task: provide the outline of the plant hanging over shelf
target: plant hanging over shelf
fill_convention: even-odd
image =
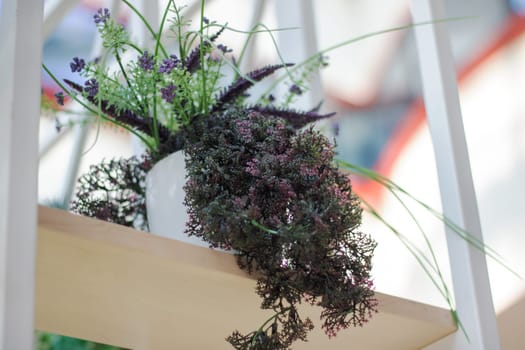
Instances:
[[[319,113],[317,107],[310,111],[298,111],[289,107],[295,96],[306,90],[308,74],[325,65],[324,54],[339,47],[374,35],[412,27],[403,26],[361,36],[331,47],[294,66],[283,62],[243,74],[227,46],[216,43],[221,33],[231,28],[205,19],[202,0],[199,28],[193,31],[173,1],[169,0],[158,30],[154,31],[137,10],[126,1],[122,0],[141,18],[154,40],[152,49],[147,50],[132,42],[123,26],[114,21],[107,9],[101,9],[93,16],[107,52],[91,62],[75,56],[69,67],[84,79],[79,83],[67,79],[63,85],[44,64],[45,69],[63,89],[56,95],[58,104],[63,104],[66,95],[82,105],[95,116],[128,130],[139,138],[148,150],[142,159],[114,160],[95,165],[81,179],[73,209],[80,213],[138,228],[148,227],[144,196],[145,175],[153,164],[175,151],[185,150],[188,175],[186,186],[186,203],[190,216],[186,233],[204,238],[211,246],[235,250],[241,268],[258,273],[257,292],[262,298],[262,308],[274,310],[274,315],[248,335],[235,331],[226,339],[237,349],[288,349],[295,340],[305,340],[314,323],[300,316],[297,306],[303,302],[322,307],[322,328],[330,337],[346,327],[363,325],[377,308],[370,271],[375,242],[367,235],[360,232],[361,210],[359,201],[352,191],[349,178],[338,169],[336,164],[377,181],[392,191],[405,192],[377,174],[334,159],[333,147],[326,138],[307,125],[332,115]],[[289,92],[280,103],[269,91],[250,103],[246,95],[251,87],[280,70],[287,72],[276,83],[288,79]],[[430,261],[408,243],[404,242],[446,299],[457,321],[450,296],[436,261]],[[430,208],[426,207],[465,239],[500,263],[504,264],[493,251]],[[160,40],[167,23],[176,43],[176,54],[169,53]],[[234,76],[229,84],[223,84],[228,68]]]
[[[375,242],[359,230],[361,211],[357,197],[353,194],[349,178],[335,167],[333,147],[325,137],[306,125],[333,115],[319,113],[317,108],[310,111],[296,111],[287,105],[306,89],[308,73],[325,64],[322,55],[303,67],[302,73],[292,77],[287,63],[271,65],[243,74],[226,46],[215,42],[226,28],[208,20],[201,14],[199,30],[191,31],[179,8],[170,0],[157,33],[145,22],[155,40],[153,51],[146,50],[131,42],[125,29],[114,21],[107,9],[101,9],[93,16],[107,53],[91,62],[74,57],[69,68],[84,78],[83,83],[65,79],[65,85],[55,79],[64,91],[56,95],[60,104],[66,94],[100,118],[125,128],[139,137],[148,149],[144,160],[133,159],[107,162],[94,166],[80,180],[80,187],[73,207],[77,212],[131,226],[146,225],[143,184],[146,173],[151,165],[173,152],[185,150],[187,171],[186,200],[189,216],[186,233],[205,239],[211,246],[235,250],[240,267],[258,275],[256,292],[262,297],[261,308],[273,310],[274,316],[252,332],[244,335],[235,330],[226,340],[236,349],[288,349],[295,340],[307,340],[307,334],[313,327],[313,320],[301,318],[297,306],[305,302],[322,307],[322,328],[331,337],[341,329],[364,324],[377,308],[370,273]],[[286,70],[291,80],[289,94],[281,105],[268,93],[254,102],[247,102],[247,89],[279,70]],[[169,13],[178,54],[168,53],[160,39]],[[231,83],[223,84],[226,67],[234,71]]]

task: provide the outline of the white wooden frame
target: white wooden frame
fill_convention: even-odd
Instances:
[[[452,220],[482,242],[481,228],[462,119],[457,84],[455,67],[445,22],[419,26],[415,30],[427,117],[434,148],[444,215]],[[500,348],[498,332],[492,298],[485,255],[466,241],[453,232],[450,228],[446,227],[446,233],[456,306],[460,320],[464,326],[467,337],[461,332],[455,333],[448,345],[453,349],[496,350]],[[412,0],[413,21],[418,23],[446,18],[443,2],[432,0]]]
[[[40,70],[42,39],[37,33],[42,22],[43,10],[41,1],[21,0],[2,0],[0,25],[0,76],[4,80],[0,86],[0,105],[2,109],[0,116],[0,349],[32,349],[37,205],[38,124],[40,91]],[[435,150],[445,214],[470,232],[482,238],[460,112],[454,68],[444,23],[416,28],[425,98]],[[499,350],[499,342],[484,255],[449,232],[447,235],[458,311],[470,338],[470,344],[459,331],[450,344],[453,349]],[[412,0],[412,8],[415,21],[432,20],[443,17],[444,11],[439,0]],[[294,13],[302,13],[301,20],[305,23],[313,17],[311,1],[286,0],[287,4],[307,12],[287,12],[287,16]],[[56,5],[71,6],[73,1],[56,2]],[[308,38],[304,46],[308,52]],[[50,26],[57,20],[49,21]]]
[[[42,37],[38,33],[42,23],[43,1],[21,0],[3,0],[0,21],[0,76],[2,80],[0,87],[0,105],[2,109],[0,116],[0,349],[12,349],[29,350],[33,348],[33,329],[37,208],[38,136],[38,130],[40,111],[40,71],[42,44]]]

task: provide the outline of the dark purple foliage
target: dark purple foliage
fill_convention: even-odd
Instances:
[[[295,128],[301,128],[311,123],[334,116],[336,113],[320,114],[313,110],[309,112],[299,111],[291,109],[287,109],[279,108],[271,106],[264,106],[254,105],[256,106],[246,107],[249,111],[250,110],[256,111],[271,118],[272,117],[278,117],[286,120],[289,124]]]
[[[191,73],[195,72],[200,66],[201,52],[202,49],[205,53],[209,52],[212,41],[213,42],[220,36],[225,29],[223,26],[219,31],[210,37],[192,50],[186,58],[184,62],[185,69]]]
[[[374,297],[370,272],[375,242],[368,236],[359,231],[361,209],[357,197],[353,194],[349,178],[333,165],[334,149],[324,136],[311,128],[298,132],[282,118],[270,118],[260,113],[240,108],[230,108],[210,118],[199,120],[204,124],[200,129],[199,139],[186,146],[188,181],[185,187],[189,219],[186,233],[206,239],[211,246],[236,250],[240,267],[258,275],[257,292],[262,298],[262,308],[272,310],[277,314],[266,328],[244,335],[236,331],[227,340],[237,349],[288,349],[295,340],[306,340],[306,333],[313,327],[312,322],[299,316],[297,306],[305,300],[322,308],[322,327],[329,336],[333,336],[341,329],[363,324],[376,309],[377,303]]]
[[[258,82],[272,74],[279,69],[286,67],[292,66],[294,64],[281,64],[275,65],[266,66],[262,68],[255,70],[247,74],[248,79],[241,76],[228,87],[223,90],[223,91],[217,99],[217,103],[215,107],[217,109],[223,106],[223,105],[235,102],[235,99],[243,95],[247,89],[253,86],[253,82]]]
[[[147,159],[133,157],[129,159],[110,160],[90,167],[89,171],[79,178],[75,199],[72,204],[72,211],[80,214],[123,225],[134,227],[138,229],[147,230],[147,223],[145,199],[145,179],[147,171],[151,169],[151,162]]]

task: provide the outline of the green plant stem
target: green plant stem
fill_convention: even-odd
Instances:
[[[455,233],[467,242],[502,266],[518,278],[523,280],[523,277],[509,266],[503,259],[499,253],[479,239],[460,227],[450,219],[435,209],[415,197],[398,185],[380,174],[370,169],[364,168],[339,159],[335,162],[342,166],[354,174],[371,180],[378,183],[384,187],[396,191],[405,195],[416,203],[424,208],[436,218],[441,221]]]
[[[129,126],[118,121],[105,115],[102,111],[94,109],[84,102],[77,97],[77,94],[73,93],[61,83],[53,73],[49,69],[43,62],[42,66],[44,70],[61,89],[70,97],[94,115],[100,116],[103,119],[109,122],[116,124],[121,127],[138,137],[150,150],[154,150],[154,145],[152,145],[150,141],[138,132]]]
[[[160,42],[161,33],[159,32],[157,35],[149,23],[139,11],[130,2],[126,0],[122,0],[141,20],[155,40],[158,42]],[[159,44],[162,52],[165,57],[168,57],[167,51],[165,49],[161,44]]]
[[[169,0],[163,13],[158,32],[158,36],[155,39],[155,45],[154,56],[156,57],[158,56],[158,52],[161,47],[161,41],[162,35],[169,11],[171,5],[175,6],[173,2],[173,0]]]
[[[143,103],[145,101],[141,101],[136,93],[136,92],[130,81],[128,76],[123,66],[121,58],[117,50],[115,48],[114,55],[116,60],[130,90],[134,98],[137,102],[138,108],[141,109],[143,114],[147,116],[148,114],[148,110],[147,106],[144,106]],[[154,148],[157,149],[160,143],[160,138],[156,121],[154,117],[152,127],[154,142]],[[153,104],[154,115],[156,115],[156,103]]]
[[[264,322],[255,333],[252,338],[251,345],[251,346],[255,345],[256,337],[259,334],[263,331],[265,326],[269,323],[274,320],[279,316],[292,309],[291,305],[290,307],[285,308],[278,312],[273,315]]]
[[[447,296],[451,295],[446,284],[434,251],[431,244],[427,234],[426,234],[421,225],[415,216],[405,203],[400,197],[393,189],[389,188],[389,190],[406,211],[416,225],[425,242],[426,245],[431,255],[433,265],[435,268],[434,270],[437,274],[442,284],[442,287]]]
[[[200,23],[200,28],[199,32],[200,36],[200,45],[199,49],[201,69],[202,99],[201,104],[202,102],[201,111],[199,111],[203,114],[207,112],[207,107],[208,103],[207,98],[206,75],[206,69],[204,69],[205,64],[204,59],[204,40],[202,36],[204,28],[204,16],[205,0],[201,0]]]
[[[187,56],[186,55],[186,50],[185,46],[182,41],[183,35],[182,31],[181,18],[180,13],[178,8],[174,5],[174,11],[176,16],[177,24],[178,22],[177,29],[177,33],[176,37],[178,42],[179,51],[179,55],[180,59],[182,59]]]
[[[126,46],[127,45],[132,48],[139,53],[139,55],[143,54],[142,48],[141,50],[138,46],[131,42],[126,42]]]
[[[461,321],[453,303],[452,297],[441,274],[436,271],[439,271],[439,267],[432,265],[422,251],[418,248],[380,215],[367,201],[361,198],[362,203],[365,205],[367,211],[376,218],[395,234],[408,251],[409,251],[416,260],[432,283],[440,293],[446,302],[456,325],[461,329],[467,339],[469,339],[468,335]],[[441,283],[443,286],[442,288],[429,269],[429,268],[435,271],[438,275]],[[430,266],[425,265],[425,260],[430,265]]]
[[[288,78],[292,79],[291,73],[308,64],[314,60],[319,59],[325,54],[334,50],[366,39],[384,34],[398,31],[412,28],[418,26],[441,23],[476,18],[471,16],[464,17],[459,17],[414,23],[409,24],[372,32],[349,39],[328,47],[310,56],[303,61],[297,64],[292,68],[286,74],[275,80],[273,84],[261,95],[261,98],[271,93],[284,79]]]
[[[280,60],[281,64],[285,63],[281,53],[278,47],[277,42],[275,38],[271,33],[274,32],[301,29],[298,27],[293,27],[277,29],[270,29],[265,25],[261,23],[257,23],[259,24],[254,25],[252,30],[248,31],[243,31],[232,28],[226,26],[225,28],[231,31],[236,32],[248,34],[248,38],[245,41],[242,48],[238,60],[239,65],[242,61],[250,41],[253,35],[259,33],[268,33],[272,41],[275,50]],[[255,30],[259,27],[265,28],[263,30]],[[288,66],[283,67],[288,73]],[[234,78],[238,78],[238,74],[237,76]]]

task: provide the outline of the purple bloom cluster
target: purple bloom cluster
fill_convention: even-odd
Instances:
[[[290,85],[289,91],[290,93],[298,95],[301,95],[303,91],[302,90],[298,85],[294,84],[291,87]]]
[[[164,59],[161,64],[158,70],[159,73],[164,73],[168,74],[175,68],[180,64],[180,60],[176,55],[172,54],[168,59]]]
[[[252,123],[248,120],[237,120],[235,124],[237,132],[244,140],[246,142],[251,142],[252,140]]]
[[[228,53],[233,51],[233,50],[228,48],[226,45],[220,44],[218,46],[217,44],[217,48],[224,53]]]
[[[57,104],[61,106],[65,105],[64,104],[64,96],[63,92],[58,92],[54,94],[54,95],[56,99]]]
[[[160,89],[161,94],[163,99],[170,103],[172,102],[175,97],[176,91],[176,86],[172,83],[169,84],[169,85],[165,87]]]
[[[98,94],[99,86],[99,85],[96,79],[95,78],[91,78],[93,79],[90,79],[85,82],[84,91],[91,97],[93,97],[97,95]]]
[[[96,24],[101,24],[99,23],[105,24],[106,22],[110,17],[110,13],[108,8],[99,8],[97,12],[93,17]]]
[[[80,72],[85,68],[86,64],[84,59],[76,57],[75,56],[72,60],[72,61],[70,64],[70,68],[72,72]]]
[[[143,70],[148,71],[152,71],[154,67],[154,57],[151,53],[150,55],[147,50],[138,58],[139,65]]]

